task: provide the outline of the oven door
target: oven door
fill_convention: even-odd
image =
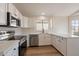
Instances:
[[[22,56],[24,56],[24,54],[27,48],[27,41],[25,37],[23,37],[20,41],[19,51],[19,55]]]

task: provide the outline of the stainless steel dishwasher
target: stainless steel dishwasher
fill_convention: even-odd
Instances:
[[[39,45],[38,34],[30,34],[29,39],[29,44],[31,47],[34,46],[32,47],[37,46]]]

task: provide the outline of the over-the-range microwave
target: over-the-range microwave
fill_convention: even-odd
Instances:
[[[10,12],[7,12],[7,26],[15,27],[19,27],[20,25],[20,21],[17,17],[13,16],[12,16]]]

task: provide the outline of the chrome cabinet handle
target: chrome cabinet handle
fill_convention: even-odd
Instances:
[[[15,50],[16,50],[16,48],[12,49]]]
[[[63,41],[63,36],[62,39]]]

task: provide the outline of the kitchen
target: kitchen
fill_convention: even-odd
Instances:
[[[74,4],[61,4],[63,3],[58,4],[54,4],[52,3],[48,4],[40,3],[42,4],[36,3],[37,4],[31,3],[0,3],[0,16],[1,14],[0,19],[0,56],[79,56],[79,45],[78,47],[79,41],[79,16],[78,18],[79,14],[79,6],[78,8],[79,4],[78,3],[76,4],[72,3]]]

